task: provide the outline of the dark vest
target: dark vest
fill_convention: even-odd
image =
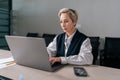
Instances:
[[[81,33],[77,30],[73,37],[73,38],[67,52],[67,56],[73,55],[77,55],[79,53],[80,49],[81,46],[83,42],[87,37],[87,36]],[[56,47],[57,49],[57,56],[56,54],[57,57],[61,56],[65,56],[65,43],[64,45],[65,39],[65,33],[63,33],[59,35],[58,34]]]

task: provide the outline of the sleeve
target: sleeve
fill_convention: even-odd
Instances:
[[[91,42],[90,44],[90,40],[88,37],[82,44],[78,55],[71,56],[67,57],[61,57],[61,63],[64,64],[68,64],[66,63],[70,64],[83,65],[87,65],[92,64],[93,58],[92,51]]]
[[[48,44],[47,51],[49,55],[49,57],[55,56],[56,54],[56,41],[57,35],[49,45]]]

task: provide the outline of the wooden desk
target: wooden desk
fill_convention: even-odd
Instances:
[[[24,75],[25,80],[119,80],[120,78],[120,69],[111,68],[94,65],[88,66],[81,66],[79,67],[84,67],[88,73],[89,76],[87,77],[78,77],[74,75],[73,67],[75,66],[70,65],[66,66],[55,72],[49,72],[36,69],[23,66],[19,65],[16,64],[16,65],[11,66],[6,68],[0,69],[0,75],[1,75],[11,78],[15,80],[18,80],[20,75],[22,75],[20,74]]]

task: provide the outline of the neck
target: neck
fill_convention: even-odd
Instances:
[[[66,33],[68,38],[70,36],[75,32],[76,29],[73,29],[72,31]]]

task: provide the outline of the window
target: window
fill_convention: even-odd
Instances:
[[[0,49],[9,49],[6,42],[5,37],[5,35],[10,35],[10,12],[12,8],[12,4],[11,6],[12,2],[12,0],[0,0]]]

